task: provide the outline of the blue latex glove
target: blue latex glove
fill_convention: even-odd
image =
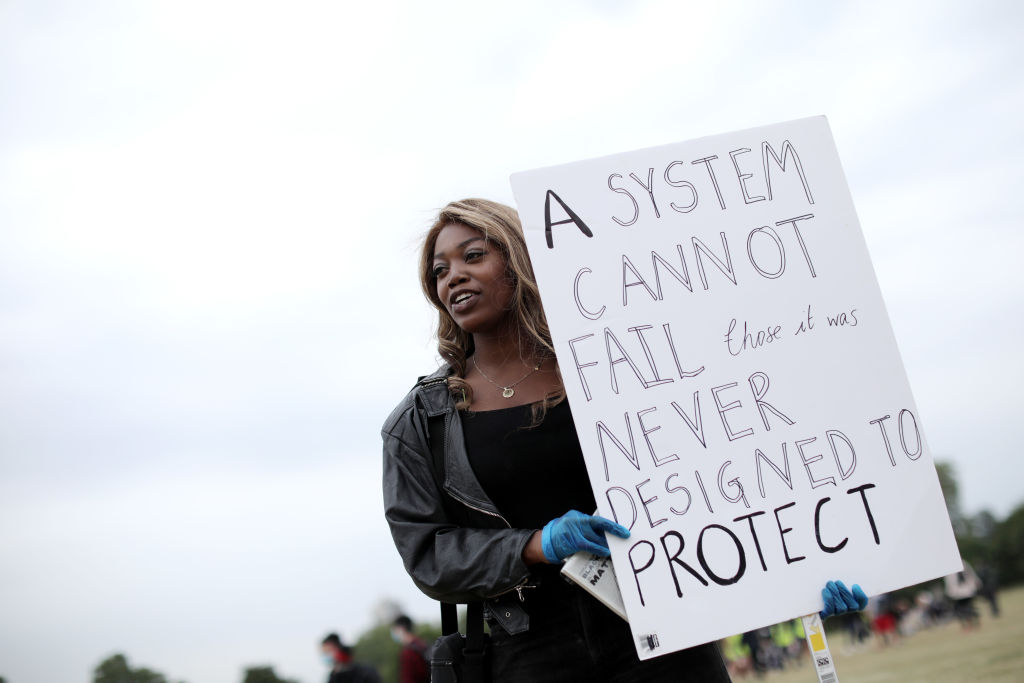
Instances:
[[[586,551],[606,558],[610,553],[604,533],[609,532],[622,538],[627,538],[630,534],[628,529],[612,521],[601,517],[588,515],[575,510],[570,510],[566,514],[547,523],[542,530],[542,548],[545,558],[553,564],[559,563],[578,551]]]
[[[863,610],[868,605],[868,598],[859,585],[854,584],[851,592],[842,581],[828,581],[822,592],[824,603],[824,610],[820,612],[820,616],[823,620],[832,616]]]

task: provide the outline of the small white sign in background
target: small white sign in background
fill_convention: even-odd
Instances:
[[[935,470],[827,122],[817,117],[516,174],[511,180],[599,511],[632,529],[629,540],[611,539],[614,564],[640,658],[644,659],[816,611],[821,607],[820,590],[829,578],[859,583],[872,595],[958,571],[961,565]]]

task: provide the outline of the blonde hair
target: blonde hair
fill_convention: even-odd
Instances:
[[[455,396],[457,409],[467,409],[472,402],[473,390],[465,380],[467,358],[474,352],[473,337],[457,325],[438,296],[433,267],[434,250],[438,235],[445,226],[454,223],[464,225],[481,233],[487,241],[502,254],[513,293],[509,312],[512,317],[514,332],[519,335],[519,346],[525,357],[554,358],[552,341],[526,245],[522,225],[514,208],[489,200],[472,198],[452,202],[443,208],[425,235],[420,258],[420,281],[424,294],[438,312],[438,354],[453,368],[448,383],[449,391]],[[547,409],[561,402],[566,397],[559,374],[559,389],[534,406],[534,424],[542,420]]]

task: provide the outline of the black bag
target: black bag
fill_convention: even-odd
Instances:
[[[430,655],[430,683],[490,683],[490,637],[483,632],[483,602],[472,602],[467,604],[467,635],[462,635],[458,630],[456,606],[450,603],[441,603],[442,621],[442,634],[435,642]]]

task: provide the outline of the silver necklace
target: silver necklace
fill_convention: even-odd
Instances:
[[[539,361],[532,369],[519,379],[509,385],[504,386],[496,382],[485,373],[479,366],[473,354],[472,359],[474,366],[477,370],[484,378],[501,391],[503,398],[510,399],[515,395],[514,387],[526,379],[534,373],[539,370],[544,360]]]

